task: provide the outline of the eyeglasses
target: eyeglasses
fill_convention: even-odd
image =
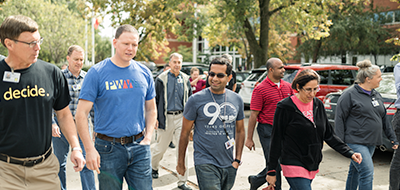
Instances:
[[[209,76],[212,77],[218,76],[216,77],[221,78],[225,78],[223,77],[227,76],[227,74],[221,73],[215,74],[217,73],[211,72],[209,72]]]
[[[37,45],[41,45],[43,42],[43,37],[41,37],[39,41],[34,41],[29,43],[27,42],[16,40],[14,40],[12,41],[19,42],[29,45],[30,48],[32,48],[36,46]]]
[[[320,87],[319,86],[315,88],[303,88],[304,91],[308,93],[315,92],[319,92],[320,91]]]

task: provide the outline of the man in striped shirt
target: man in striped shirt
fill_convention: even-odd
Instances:
[[[285,71],[283,62],[277,58],[271,58],[267,61],[266,66],[268,73],[266,79],[253,89],[250,107],[251,113],[248,124],[248,132],[245,144],[250,150],[255,149],[253,138],[253,134],[257,121],[258,123],[257,131],[258,133],[260,142],[262,146],[267,166],[269,152],[270,140],[272,129],[273,119],[277,103],[281,100],[294,94],[290,83],[282,80]],[[249,176],[248,178],[250,185],[250,190],[255,190],[266,182],[266,174],[269,169],[266,168],[258,174]],[[281,181],[280,172],[280,167],[276,168],[277,174],[276,190],[280,190]]]

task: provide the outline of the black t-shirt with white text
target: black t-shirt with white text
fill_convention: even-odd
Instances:
[[[29,68],[13,71],[20,74],[20,79],[18,83],[8,82],[4,78],[10,76],[6,76],[6,71],[11,72],[11,68],[6,64],[5,59],[0,61],[0,153],[19,158],[32,157],[38,156],[43,154],[51,147],[52,133],[51,121],[52,115],[52,109],[56,110],[60,110],[69,105],[70,98],[67,81],[62,73],[55,65],[39,60],[33,64]]]

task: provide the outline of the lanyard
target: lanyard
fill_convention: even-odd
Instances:
[[[224,118],[222,120],[225,133],[228,140],[230,140],[229,134],[228,133],[226,129],[225,120],[226,117],[222,117],[220,118]],[[212,97],[214,102],[217,104],[217,103],[213,95],[213,94],[209,88],[209,91]],[[226,105],[224,108],[224,115],[226,116]],[[225,104],[226,102],[226,97],[227,99],[226,93],[224,93],[225,99]],[[221,116],[221,113],[220,114]]]

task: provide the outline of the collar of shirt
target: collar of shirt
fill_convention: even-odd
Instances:
[[[173,77],[176,78],[177,78],[182,75],[181,74],[180,72],[178,76],[174,76],[176,75],[174,74],[170,71],[169,70],[168,75]]]
[[[75,78],[80,79],[84,78],[85,75],[84,74],[83,70],[80,70],[79,76],[77,77],[74,76],[68,68],[67,68],[63,70],[62,71],[67,78]]]

